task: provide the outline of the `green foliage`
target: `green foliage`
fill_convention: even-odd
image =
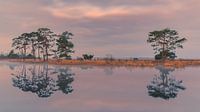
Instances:
[[[28,54],[27,56],[26,54],[26,59],[34,59],[35,58],[32,54]]]
[[[3,54],[0,54],[0,59],[8,58],[7,57],[7,56]]]
[[[175,53],[171,52],[166,52],[166,55],[168,59],[175,59],[177,57]],[[158,53],[160,54],[156,54],[155,57],[156,60],[160,60],[163,59],[162,56],[163,53]]]
[[[60,58],[71,59],[71,55],[70,54],[75,52],[72,50],[74,46],[72,42],[68,40],[72,39],[69,37],[73,36],[73,34],[69,32],[66,31],[64,32],[60,35],[57,36],[60,38],[56,40],[57,49],[57,53],[59,57]]]
[[[40,44],[42,49],[41,50],[43,51],[41,51],[43,54],[43,58],[44,60],[48,60],[48,57],[52,55],[54,55],[49,52],[52,50],[53,46],[54,48],[56,34],[49,29],[47,28],[39,28],[37,32],[38,32],[38,36],[39,44]]]
[[[83,54],[82,57],[83,55],[83,59],[88,60],[92,60],[94,56],[95,55],[87,54]]]
[[[31,35],[30,38],[29,42],[30,40],[31,52],[33,57],[36,58],[36,49],[37,49],[39,45],[38,36],[39,38],[39,33],[37,32],[32,32],[29,34]]]
[[[15,58],[13,59],[19,58],[21,57],[17,54],[13,52],[15,51],[13,50],[11,50],[7,56],[4,57],[11,58]]]
[[[171,58],[170,57],[169,53],[174,53],[177,48],[183,48],[182,42],[183,44],[186,40],[186,38],[183,38],[179,36],[177,31],[176,30],[172,30],[168,28],[164,29],[163,30],[150,32],[148,36],[149,36],[147,40],[148,44],[149,42],[153,48],[154,52],[155,50],[154,54],[158,55],[155,57],[161,57],[163,59]],[[159,56],[160,55],[162,56]]]
[[[74,47],[73,43],[68,39],[72,39],[69,37],[74,35],[73,34],[69,32],[66,31],[64,32],[60,35],[58,35],[53,32],[48,28],[39,28],[36,32],[26,33],[24,33],[17,37],[12,39],[13,40],[12,45],[12,46],[19,54],[19,58],[24,58],[22,59],[28,58],[32,58],[36,59],[36,57],[41,58],[41,54],[44,60],[48,60],[49,56],[54,56],[54,58],[60,58],[71,59],[71,57],[70,53],[74,53],[75,52],[71,49]],[[58,38],[57,40],[55,39]],[[12,55],[14,55],[13,53]],[[16,54],[15,55],[16,57]]]
[[[28,33],[24,33],[19,36],[13,39],[13,42],[12,47],[14,47],[14,48],[19,50],[21,52],[22,58],[25,58],[27,51],[29,43],[29,40],[31,35]]]

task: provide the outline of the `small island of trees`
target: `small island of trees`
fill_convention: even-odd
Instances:
[[[74,53],[73,49],[74,45],[73,44],[70,40],[73,35],[71,32],[66,31],[60,34],[56,34],[48,28],[40,28],[36,31],[28,33],[24,33],[17,37],[13,38],[12,43],[12,47],[14,48],[8,55],[8,57],[15,58],[30,59],[43,59],[44,61],[48,61],[50,55],[51,56],[54,58],[58,58],[71,59],[71,53]]]

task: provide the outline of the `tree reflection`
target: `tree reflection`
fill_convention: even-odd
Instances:
[[[56,84],[58,88],[57,89],[57,90],[61,90],[63,93],[67,94],[72,92],[73,90],[72,86],[70,85],[74,80],[73,76],[74,74],[69,73],[67,69],[60,69],[60,74],[57,76],[58,80],[56,82],[58,83]]]
[[[47,64],[45,65],[39,65],[27,66],[23,65],[20,67],[18,72],[11,74],[14,76],[12,80],[13,82],[13,86],[18,88],[25,92],[30,92],[34,93],[38,95],[38,97],[49,97],[56,91],[61,91],[66,94],[68,94],[72,92],[73,90],[71,84],[74,80],[73,76],[74,74],[69,72],[71,71],[67,68],[49,68]],[[58,77],[53,77],[56,76]]]
[[[172,98],[176,98],[179,91],[181,90],[185,90],[185,88],[182,84],[182,80],[177,80],[171,75],[169,74],[175,70],[174,68],[167,68],[160,66],[159,66],[155,68],[158,70],[159,70],[160,74],[159,76],[157,75],[155,75],[155,76],[151,82],[151,84],[147,86],[149,95],[153,97],[159,97],[167,100],[168,99]]]
[[[106,75],[113,75],[114,71],[115,68],[111,66],[109,67],[104,67],[104,71]]]

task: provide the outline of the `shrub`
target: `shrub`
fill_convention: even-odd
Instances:
[[[84,54],[82,55],[84,60],[92,60],[94,56],[95,55],[88,54]]]

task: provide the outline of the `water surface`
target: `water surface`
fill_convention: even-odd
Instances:
[[[160,66],[153,68],[116,67],[104,66],[105,67],[89,66],[57,66],[42,64],[28,64],[4,62],[0,62],[0,99],[0,111],[3,112],[190,112],[188,111],[199,112],[200,108],[199,106],[200,102],[200,71],[199,67],[191,67],[179,69],[169,68],[164,68]]]

